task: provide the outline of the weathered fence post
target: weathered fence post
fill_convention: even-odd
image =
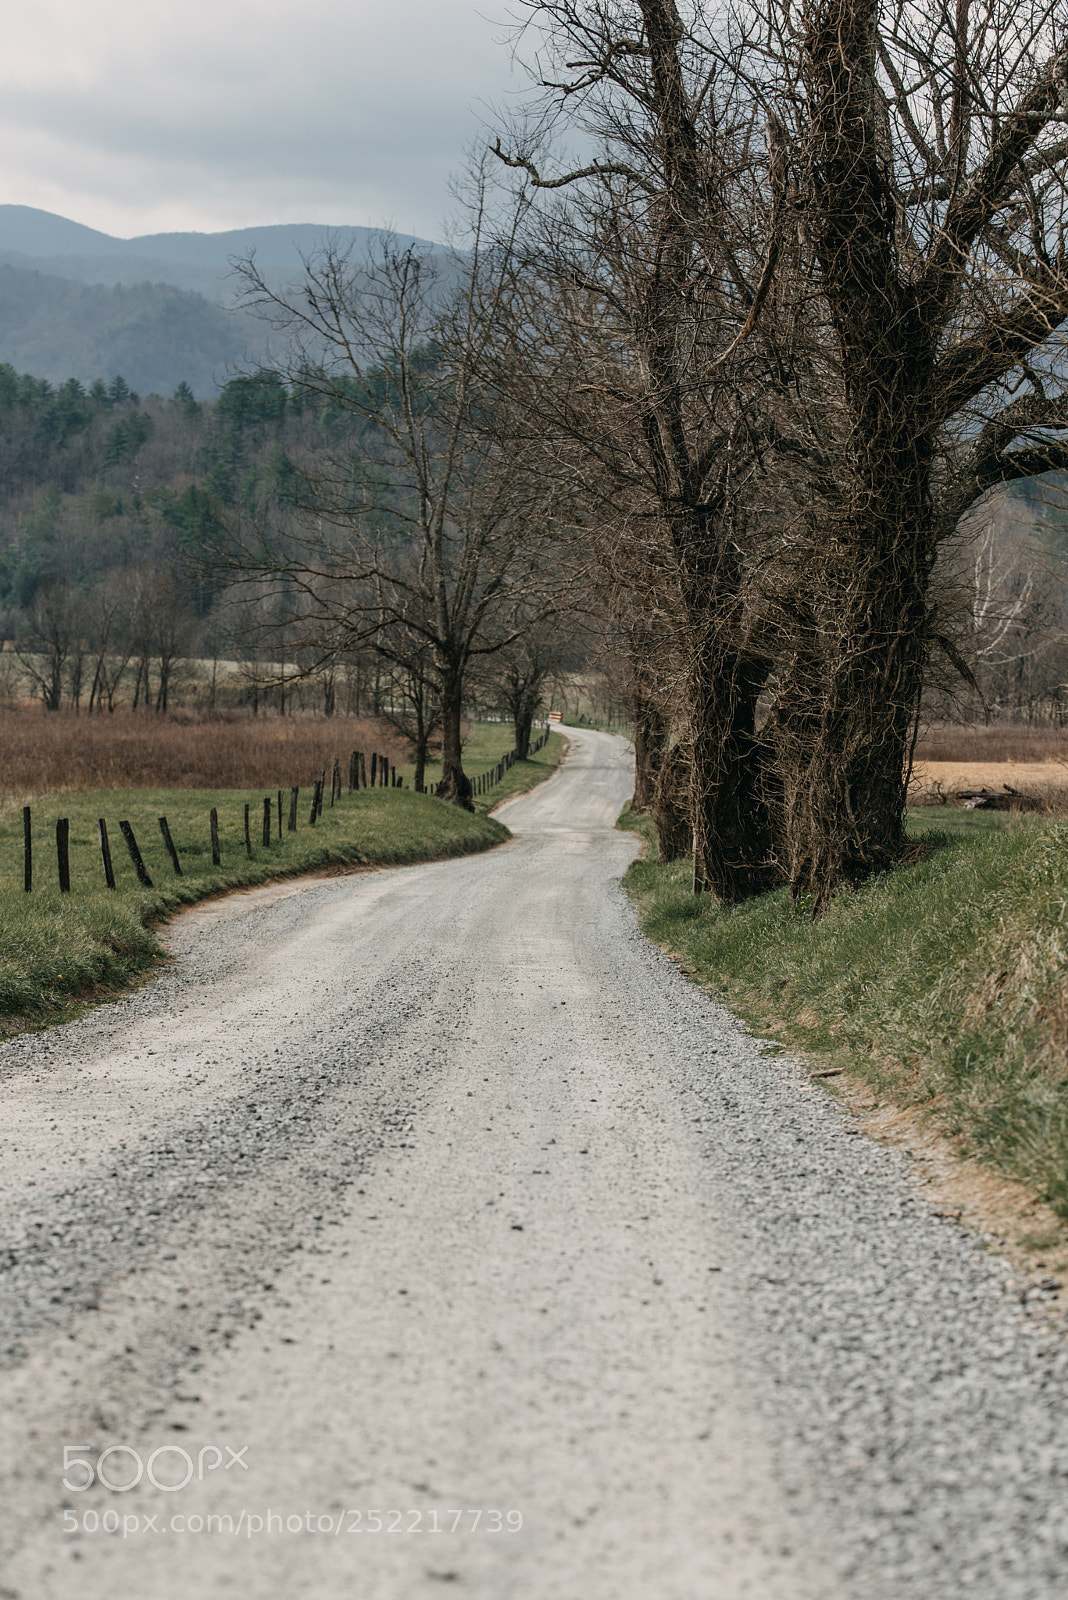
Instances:
[[[32,892],[32,846],[31,823],[31,809],[28,805],[23,810],[24,832],[24,892]]]
[[[106,885],[108,889],[114,890],[116,886],[106,822],[101,816],[98,820],[98,834]]]
[[[158,820],[165,846],[168,852],[175,875],[179,877],[183,875],[176,849],[174,845],[166,816],[160,816]]]
[[[244,808],[244,832],[247,857],[251,859],[252,855],[252,850],[250,828],[250,807],[249,803],[245,803]]]
[[[209,817],[212,860],[213,866],[217,867],[221,866],[221,855],[219,839],[217,808],[211,807]]]
[[[283,794],[282,790],[277,790],[277,830],[279,842],[282,843],[283,831]]]
[[[264,798],[263,807],[262,842],[265,848],[269,847],[271,839],[271,817],[272,803],[269,796]]]
[[[366,763],[364,754],[361,750],[359,753],[360,779],[360,786],[365,789],[368,787],[368,781]]]
[[[359,752],[353,751],[350,756],[348,782],[348,792],[351,793],[359,786]]]
[[[319,780],[317,794],[317,816],[321,817],[323,812],[326,777],[326,772],[324,768]]]
[[[314,825],[317,819],[319,802],[319,780],[315,780],[313,784],[313,791],[309,816],[309,825]]]
[[[70,892],[69,845],[69,818],[59,818],[56,824],[56,835],[58,866],[59,884],[61,892]]]
[[[342,783],[339,757],[335,756],[333,766],[331,778],[331,807],[335,802],[335,798],[340,799],[342,791]]]
[[[370,786],[375,788],[377,779],[377,770],[378,760],[377,753],[372,752],[371,759],[371,769]]]
[[[290,803],[288,819],[288,831],[297,831],[297,810],[299,798],[299,786],[292,786],[290,793]]]
[[[139,882],[145,887],[153,887],[153,883],[147,871],[132,828],[128,820],[120,820],[119,825]]]

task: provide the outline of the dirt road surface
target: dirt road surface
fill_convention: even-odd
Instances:
[[[134,998],[0,1048],[0,1355],[5,1447],[0,1458],[0,1600],[145,1600],[236,1595],[252,1600],[418,1600],[449,1592],[484,1600],[912,1600],[1054,1600],[1068,1549],[1068,1436],[1064,1347],[1007,1294],[1005,1272],[953,1223],[932,1216],[897,1158],[860,1140],[831,1101],[693,988],[639,934],[618,882],[636,843],[611,827],[631,784],[624,741],[581,732],[558,776],[506,811],[516,839],[482,858],[257,889],[189,912],[170,928],[174,964]]]

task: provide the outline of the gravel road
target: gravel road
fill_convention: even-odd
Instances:
[[[583,731],[557,777],[506,811],[515,840],[485,857],[256,889],[183,914],[168,933],[175,960],[143,992],[70,1025],[1,1046],[0,1402],[4,1419],[0,1600],[143,1600],[240,1595],[249,1600],[421,1600],[446,1590],[485,1600],[1053,1600],[1068,1591],[1068,1363],[1063,1342],[1015,1301],[1003,1267],[925,1203],[900,1158],[869,1143],[799,1068],[748,1036],[641,938],[618,882],[636,843],[611,828],[631,781],[622,740]]]

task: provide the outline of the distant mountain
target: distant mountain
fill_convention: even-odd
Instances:
[[[138,391],[169,394],[184,379],[200,398],[210,397],[236,366],[261,359],[267,344],[267,326],[248,314],[228,312],[238,288],[231,263],[255,253],[258,268],[273,286],[281,287],[300,278],[303,258],[329,240],[364,256],[380,230],[312,224],[286,224],[207,233],[165,233],[121,239],[34,207],[0,204],[0,361],[53,381],[107,379],[119,373]],[[394,235],[400,243],[432,244],[408,235]]]
[[[275,283],[300,276],[303,256],[313,252],[329,239],[364,256],[379,230],[357,227],[330,227],[319,224],[286,224],[207,233],[166,233],[121,239],[35,208],[0,204],[0,262],[82,282],[102,284],[158,282],[192,290],[223,302],[234,296],[233,262],[255,253],[258,264]],[[395,235],[400,243],[432,244],[408,235]]]
[[[256,363],[265,353],[268,331],[263,323],[245,314],[229,312],[202,296],[162,284],[100,286],[80,283],[0,264],[0,361],[8,362],[17,370],[60,383],[73,376],[85,383],[121,375],[137,392],[171,395],[181,381],[187,382],[198,397],[209,398],[240,367]]]

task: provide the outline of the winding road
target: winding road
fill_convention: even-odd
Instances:
[[[576,731],[559,774],[505,811],[515,839],[487,855],[411,868],[292,882],[231,896],[184,914],[168,930],[174,962],[133,998],[1,1047],[0,1404],[0,1600],[142,1600],[239,1595],[249,1600],[420,1600],[447,1592],[490,1600],[1051,1600],[1065,1593],[1068,1547],[1068,1370],[1064,1342],[1016,1305],[1003,1267],[959,1227],[932,1214],[899,1157],[867,1142],[801,1069],[749,1036],[640,936],[618,881],[637,845],[612,827],[630,786],[627,746],[609,735]]]

